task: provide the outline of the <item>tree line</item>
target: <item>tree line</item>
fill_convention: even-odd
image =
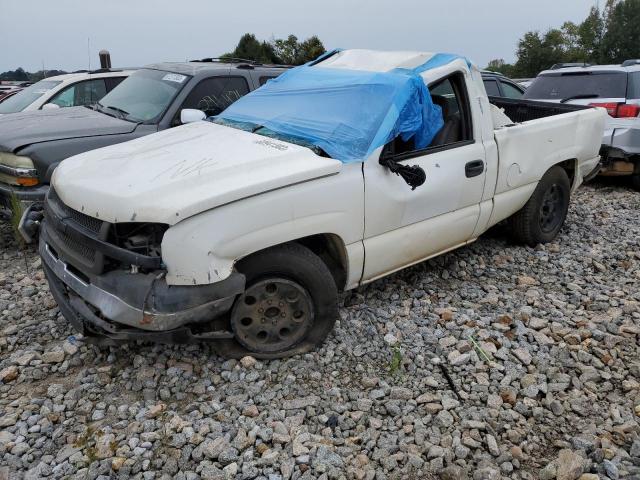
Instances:
[[[263,63],[295,65],[301,65],[310,61],[325,53],[325,47],[321,41],[317,36],[313,36],[303,41],[299,41],[295,35],[291,34],[285,39],[274,39],[270,41],[259,41],[254,34],[246,33],[240,39],[237,45],[233,51],[223,54],[220,58],[236,58],[250,60]]]
[[[35,82],[47,77],[69,73],[62,70],[51,70],[32,72],[28,72],[23,69],[19,67],[15,70],[12,70],[0,73],[0,81],[28,81]]]
[[[517,62],[510,64],[501,59],[493,59],[489,63],[486,69],[499,72],[511,77],[534,77],[541,71],[549,68],[556,63],[575,62],[597,64],[618,64],[628,59],[640,58],[640,0],[607,0],[602,8],[592,7],[587,17],[580,23],[566,22],[559,28],[553,28],[543,33],[539,31],[529,31],[519,40],[516,54]],[[301,41],[293,34],[286,38],[267,41],[259,41],[254,34],[246,33],[240,39],[233,51],[223,54],[221,58],[238,58],[264,63],[300,65],[315,59],[326,51],[322,42],[316,35]],[[0,74],[0,80],[21,81],[36,81],[45,77],[66,73],[60,70],[39,71],[31,73],[19,68]]]
[[[519,40],[516,55],[517,61],[513,64],[506,63],[503,59],[495,59],[490,62],[486,69],[499,72],[511,77],[535,77],[540,71],[550,68],[553,64],[573,62],[596,64],[618,64],[629,59],[640,58],[640,0],[607,0],[603,8],[592,7],[588,16],[579,24],[568,21],[559,28],[553,28],[544,33],[537,31],[529,31]]]
[[[297,37],[293,34],[283,39],[275,39],[268,41],[259,41],[254,34],[247,33],[241,37],[233,51],[220,55],[224,59],[239,58],[264,63],[277,64],[300,65],[311,61],[326,52],[325,48],[318,36],[312,36],[303,41],[299,41]],[[61,70],[50,70],[31,73],[21,68],[14,70],[0,73],[0,81],[37,81],[43,78],[68,73]]]

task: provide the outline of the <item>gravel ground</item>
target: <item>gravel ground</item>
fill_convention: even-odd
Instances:
[[[210,346],[160,346],[131,344],[105,350],[82,343],[60,315],[50,295],[35,250],[19,251],[6,224],[0,227],[0,478],[287,479],[501,479],[640,479],[640,194],[612,182],[583,187],[575,197],[568,221],[557,243],[534,249],[514,245],[502,229],[495,229],[477,243],[345,295],[336,331],[319,351],[283,361],[260,362],[248,357],[239,362],[221,360]]]

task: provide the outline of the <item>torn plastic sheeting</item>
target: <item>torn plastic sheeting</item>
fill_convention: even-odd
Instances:
[[[472,67],[472,63],[466,58],[455,54],[443,53],[437,53],[426,62],[422,65],[412,70],[418,74],[425,71],[441,67],[459,59],[464,61],[470,69]]]
[[[303,66],[289,71],[235,102],[217,117],[226,120],[246,122],[265,127],[279,134],[295,136],[321,148],[330,156],[345,163],[362,162],[377,148],[399,136],[406,141],[413,138],[416,148],[426,148],[444,124],[440,107],[433,104],[428,89],[416,71],[402,70],[382,73]]]

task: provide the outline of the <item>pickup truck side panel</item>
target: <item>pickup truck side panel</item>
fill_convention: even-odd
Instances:
[[[340,173],[274,190],[215,208],[178,223],[167,231],[162,242],[163,259],[168,267],[167,283],[178,285],[209,284],[226,278],[231,272],[236,261],[245,256],[268,247],[315,234],[334,234],[343,241],[348,267],[347,289],[357,285],[362,273],[363,255],[362,238],[364,227],[364,185],[362,173],[362,164],[344,164]],[[189,251],[185,252],[184,245],[189,245]]]
[[[579,158],[587,159],[580,163],[573,182],[573,191],[581,184],[583,177],[596,167],[600,157],[588,159],[589,153],[596,151],[600,141],[601,132],[604,127],[604,115],[596,109],[587,109],[567,115],[558,115],[521,123],[516,125],[495,130],[495,138],[498,146],[499,158],[498,176],[494,201],[494,210],[487,228],[510,216],[524,206],[533,192],[539,180],[548,169],[557,164],[568,160],[573,161]]]

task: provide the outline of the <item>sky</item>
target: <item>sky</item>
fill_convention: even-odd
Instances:
[[[161,61],[177,61],[216,56],[233,49],[241,35],[249,31],[261,39],[284,38],[293,32],[300,40],[317,34],[327,48],[369,48],[383,50],[412,50],[456,53],[467,57],[482,67],[495,57],[514,62],[518,39],[527,31],[558,27],[568,20],[578,22],[584,19],[597,0],[315,0],[180,0],[0,0],[0,72],[21,67],[28,71],[57,68],[65,70],[97,68],[99,49],[110,50],[113,66],[138,66]]]

